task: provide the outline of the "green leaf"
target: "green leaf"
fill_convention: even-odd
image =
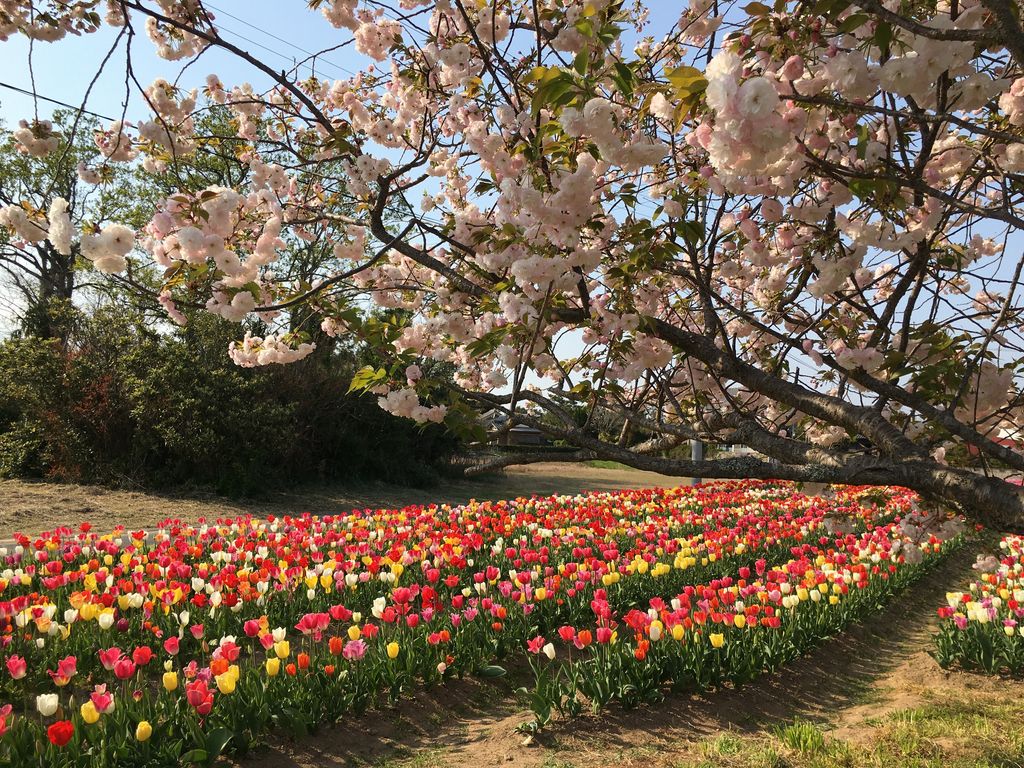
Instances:
[[[589,66],[589,60],[590,56],[588,47],[584,47],[576,56],[573,63],[573,66],[576,72],[582,76],[586,76]]]
[[[871,18],[866,14],[852,14],[843,21],[838,28],[839,33],[849,33],[866,23]]]
[[[612,79],[620,93],[627,97],[631,96],[634,90],[635,80],[635,74],[629,67],[620,62],[616,62],[613,67],[614,71]]]
[[[208,761],[208,754],[205,750],[199,749],[194,749],[181,756],[181,762],[186,765],[193,764],[206,764]]]
[[[749,16],[764,16],[771,13],[771,8],[760,2],[755,1],[744,6],[742,10]]]
[[[217,759],[227,745],[234,737],[234,732],[227,728],[223,727],[215,730],[208,734],[207,739],[207,762],[210,763]]]
[[[489,665],[480,670],[479,675],[480,677],[489,678],[499,678],[504,676],[508,673],[506,669],[497,665]]]
[[[387,373],[385,369],[381,368],[375,368],[371,365],[367,365],[362,368],[353,375],[348,391],[348,393],[359,391],[365,391],[385,381],[387,377]]]
[[[676,97],[681,99],[694,94],[701,93],[707,88],[707,82],[702,71],[694,67],[688,66],[683,66],[675,68],[670,68],[665,71],[665,75],[675,93]]]

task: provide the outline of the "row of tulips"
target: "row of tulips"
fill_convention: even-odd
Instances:
[[[704,691],[730,683],[740,685],[790,662],[824,639],[836,635],[849,623],[873,611],[963,541],[958,524],[933,527],[913,515],[873,528],[858,536],[851,534],[804,545],[789,562],[751,574],[742,568],[738,579],[722,578],[669,597],[652,597],[646,612],[635,608],[619,616],[612,610],[604,594],[599,592],[592,603],[593,619],[586,627],[560,626],[554,643],[539,636],[528,642],[536,683],[527,694],[536,720],[525,725],[531,730],[543,727],[556,711],[564,716],[577,714],[587,702],[596,711],[614,701],[629,705],[660,700],[666,691]]]
[[[0,761],[20,766],[209,764],[226,749],[242,753],[273,727],[297,734],[420,686],[438,683],[454,674],[502,674],[494,662],[523,650],[525,639],[589,622],[595,600],[612,612],[632,616],[655,597],[680,594],[703,602],[708,589],[743,589],[776,573],[771,564],[823,556],[836,546],[876,540],[907,520],[915,498],[903,489],[844,488],[827,498],[804,496],[789,484],[752,481],[679,488],[353,512],[347,515],[256,519],[248,517],[191,525],[168,521],[152,531],[96,533],[84,526],[20,540],[5,553],[0,583],[0,642],[5,650],[0,676]],[[774,623],[776,607],[766,603],[756,619]]]
[[[935,639],[935,658],[945,668],[959,666],[966,669],[982,670],[990,674],[1024,672],[1024,537],[1011,535],[1001,538],[999,556],[980,557],[973,568],[979,572],[966,591],[947,593],[947,604],[939,608],[940,626]]]

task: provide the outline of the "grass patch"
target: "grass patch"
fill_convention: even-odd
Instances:
[[[799,720],[777,727],[771,733],[753,736],[725,734],[701,742],[699,759],[679,764],[681,768],[861,768],[1024,768],[1024,700],[992,692],[973,695],[966,691],[950,690],[921,706],[897,711],[865,722],[870,732],[856,743],[831,737],[817,724]]]
[[[741,738],[731,734],[722,734],[709,741],[701,743],[701,750],[706,757],[728,757],[739,753],[743,750],[744,744]]]
[[[583,462],[584,465],[592,468],[605,469],[628,470],[634,469],[632,467],[616,461],[602,460],[590,460]]]
[[[823,732],[813,723],[797,720],[793,724],[777,728],[775,732],[776,739],[789,749],[804,755],[815,755],[825,750],[825,737]]]

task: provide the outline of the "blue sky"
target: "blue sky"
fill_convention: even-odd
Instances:
[[[301,49],[312,52],[342,43],[351,35],[345,30],[335,30],[316,12],[308,10],[302,2],[281,3],[268,1],[219,0],[207,6],[217,14],[223,36],[275,67],[286,69],[307,56]],[[38,94],[78,105],[117,34],[107,27],[94,34],[50,43],[35,43],[31,50],[32,69]],[[201,86],[207,74],[218,73],[227,85],[248,81],[258,87],[267,85],[267,78],[233,57],[216,50],[208,50],[185,73],[180,83],[188,88]],[[120,117],[125,94],[125,62],[123,49],[112,56],[89,98],[88,109],[108,117]],[[139,81],[146,87],[160,75],[172,81],[183,64],[159,59],[139,23],[139,33],[133,44],[133,64]],[[31,91],[30,42],[19,35],[0,45],[3,65],[0,81]],[[0,116],[8,126],[34,114],[33,98],[0,86]],[[317,70],[324,78],[348,77],[344,69],[355,70],[366,62],[349,46],[327,55]],[[128,118],[142,116],[143,104],[134,87],[129,102]],[[47,118],[55,106],[39,101],[39,117]],[[292,12],[281,12],[286,4]]]

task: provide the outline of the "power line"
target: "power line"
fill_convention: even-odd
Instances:
[[[222,25],[218,25],[219,29],[228,33],[237,38],[266,51],[280,57],[285,60],[290,62],[297,67],[298,63],[296,57],[283,53],[268,46],[234,31]],[[308,65],[312,71],[312,65]],[[324,62],[329,64],[331,62]]]
[[[27,96],[45,101],[105,120],[112,121],[116,119],[89,110],[79,105],[73,105],[59,100],[35,93],[29,90],[4,82],[0,82],[0,86]]]
[[[268,31],[244,19],[218,8],[207,2],[205,5],[218,13],[235,20],[244,25],[292,48],[308,56],[316,58],[319,62],[332,67],[344,73],[355,76],[359,73],[321,57],[318,53],[308,50],[290,41]],[[261,45],[261,44],[243,37],[221,25],[217,25],[233,34],[273,52],[281,57],[285,55]]]

